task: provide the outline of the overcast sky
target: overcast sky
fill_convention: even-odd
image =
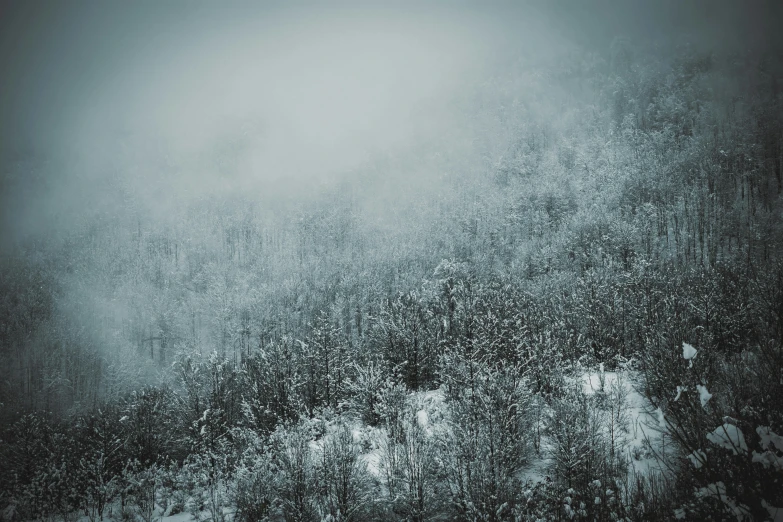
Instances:
[[[92,205],[104,178],[111,175],[158,178],[165,172],[173,180],[170,192],[227,182],[224,177],[242,173],[236,183],[242,188],[271,187],[286,180],[311,180],[352,168],[375,154],[399,151],[461,125],[450,104],[466,86],[488,74],[501,55],[518,51],[545,59],[572,45],[606,53],[613,38],[622,34],[641,41],[663,41],[688,35],[699,42],[717,46],[769,46],[781,22],[776,2],[609,0],[398,3],[311,4],[282,2],[102,1],[93,2],[24,0],[3,3],[0,18],[0,146],[4,235],[46,228],[64,200],[69,206]],[[20,179],[19,160],[49,161],[37,170],[36,182]]]
[[[323,127],[307,129],[309,121],[335,120],[330,139],[376,126],[376,120],[450,85],[460,70],[510,41],[527,46],[538,44],[542,53],[559,38],[600,50],[621,33],[639,39],[665,38],[678,32],[712,36],[718,43],[740,39],[759,41],[778,30],[780,19],[774,16],[776,2],[700,0],[606,0],[406,3],[389,2],[397,7],[385,7],[378,1],[328,7],[278,2],[94,1],[4,1],[0,46],[2,73],[2,125],[4,143],[37,142],[51,148],[69,140],[76,125],[111,120],[117,128],[154,120],[153,111],[177,126],[190,126],[197,113],[210,112],[210,119],[275,111],[268,119],[280,118],[308,139],[323,145]]]

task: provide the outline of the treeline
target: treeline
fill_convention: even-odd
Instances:
[[[747,515],[762,518],[780,501],[779,437],[781,420],[780,348],[769,338],[758,344],[736,332],[750,347],[722,349],[718,342],[727,335],[722,321],[702,325],[687,286],[681,295],[691,311],[651,325],[631,367],[638,368],[638,386],[667,419],[666,432],[680,452],[662,454],[672,473],[636,473],[627,451],[630,432],[629,408],[623,387],[609,386],[594,395],[585,394],[580,379],[596,358],[628,368],[622,355],[591,352],[578,360],[566,350],[569,328],[546,328],[552,319],[538,314],[530,296],[509,285],[479,285],[456,265],[443,263],[434,295],[403,294],[382,306],[383,312],[369,326],[367,349],[355,351],[336,323],[321,315],[305,339],[282,338],[255,349],[239,363],[217,356],[180,355],[173,367],[177,378],[170,385],[143,388],[89,412],[59,418],[35,412],[21,417],[5,431],[2,457],[6,465],[2,488],[14,519],[70,518],[82,513],[96,520],[108,515],[152,520],[157,514],[189,510],[196,519],[222,520],[229,513],[237,520],[409,519],[524,520],[545,516],[567,519],[667,519],[678,509],[693,520],[728,512],[719,496],[694,496],[694,491],[722,483],[721,493]],[[735,453],[710,443],[709,436],[728,419],[748,435]],[[690,368],[681,356],[680,340],[701,331],[698,357]],[[546,482],[527,481],[523,472],[538,458],[547,458]],[[438,406],[427,405],[427,390],[438,386],[444,402]],[[696,385],[706,386],[714,397],[705,408]],[[371,473],[365,455],[373,450],[379,462]],[[691,466],[694,453],[704,465]]]
[[[520,70],[486,83],[476,101],[479,122],[494,121],[474,148],[484,158],[461,166],[441,157],[422,157],[420,167],[392,157],[325,190],[306,205],[279,203],[272,212],[238,197],[175,209],[167,223],[147,221],[133,209],[67,237],[55,248],[33,242],[2,271],[2,394],[4,498],[18,518],[69,517],[80,510],[97,519],[109,508],[151,520],[157,501],[218,521],[229,504],[243,520],[397,519],[534,520],[538,517],[595,520],[740,517],[765,518],[771,506],[783,506],[779,446],[772,435],[783,432],[783,253],[781,154],[783,136],[778,59],[755,54],[721,55],[684,48],[648,53],[617,40],[608,59],[577,55],[535,75]],[[608,431],[625,407],[619,389],[588,397],[575,382],[600,362],[605,369],[632,368],[651,407],[660,411],[675,451],[665,472],[638,476]],[[430,434],[418,418],[427,391],[442,390],[447,431]],[[397,192],[384,184],[399,171],[450,169],[450,175]],[[521,472],[539,455],[550,457],[549,480],[525,486]],[[742,431],[744,447],[724,448],[707,436],[726,424]],[[372,474],[362,456],[374,439],[385,464]],[[549,111],[536,106],[550,90],[566,101]],[[355,436],[355,419],[383,436]],[[699,348],[689,365],[682,357],[683,341]],[[714,397],[704,402],[697,385]]]

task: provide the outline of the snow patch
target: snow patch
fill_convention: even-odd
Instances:
[[[707,460],[706,454],[701,450],[696,450],[696,451],[688,455],[688,458],[696,469],[700,469]]]
[[[761,463],[765,468],[769,468],[770,466],[779,470],[783,470],[783,457],[779,457],[771,451],[767,450],[762,453],[759,453],[755,451],[752,452],[752,463]]]
[[[716,429],[707,435],[707,439],[714,444],[729,450],[736,456],[739,452],[747,452],[748,448],[743,433],[737,426],[726,423]]]
[[[761,463],[765,468],[772,467],[783,471],[783,458],[774,453],[773,448],[783,452],[783,438],[772,431],[769,427],[759,426],[756,431],[760,438],[760,446],[765,450],[762,454],[755,451],[752,452],[752,462],[757,463]]]
[[[422,428],[427,428],[429,424],[429,418],[428,414],[426,410],[423,409],[418,411],[416,415],[417,417],[417,421],[418,425]]]
[[[760,444],[763,449],[767,450],[771,449],[770,444],[774,445],[777,450],[783,451],[783,437],[771,431],[770,427],[760,426],[755,429],[760,438]]]
[[[373,450],[375,451],[362,455],[361,457],[366,466],[367,471],[373,476],[377,478],[381,476],[381,456],[379,450]]]
[[[660,427],[665,428],[666,426],[664,415],[662,410],[659,406],[655,411],[657,421]]]
[[[742,504],[737,505],[735,500],[727,495],[725,485],[721,480],[719,482],[708,484],[708,486],[697,490],[696,495],[698,497],[709,497],[716,498],[723,503],[726,508],[736,516],[739,521],[752,518],[749,508]]]
[[[687,360],[691,360],[692,359],[697,355],[698,351],[691,345],[687,343],[683,342],[683,358]]]
[[[584,373],[582,377],[583,383],[582,387],[585,394],[588,395],[592,395],[596,392],[608,391],[618,379],[618,372],[604,372],[602,365],[598,372],[594,371]]]
[[[712,394],[710,394],[705,386],[701,385],[696,385],[697,390],[699,391],[701,404],[703,408],[706,408],[706,403],[712,398]]]
[[[662,470],[664,464],[657,459],[655,454],[661,456],[665,452],[668,457],[674,447],[670,444],[662,445],[662,438],[667,430],[666,422],[660,409],[653,410],[646,398],[634,388],[634,384],[636,377],[635,372],[626,370],[600,372],[600,369],[585,372],[581,375],[580,382],[583,392],[588,396],[592,396],[601,390],[603,381],[603,391],[612,394],[616,389],[625,395],[625,411],[628,421],[627,427],[623,429],[625,449],[628,455],[628,460],[636,473],[646,474],[653,469]],[[540,474],[526,473],[540,479]]]
[[[762,506],[767,510],[770,515],[772,522],[783,522],[783,507],[776,507],[771,505],[762,499],[761,502]]]

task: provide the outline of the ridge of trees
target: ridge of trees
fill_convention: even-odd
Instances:
[[[780,468],[753,460],[752,453],[777,455],[758,429],[783,433],[783,177],[783,129],[779,64],[773,56],[704,54],[685,47],[664,58],[617,41],[608,60],[577,56],[537,75],[514,74],[487,83],[479,119],[496,120],[478,147],[488,159],[478,173],[459,170],[416,193],[376,194],[381,178],[410,167],[401,158],[325,192],[306,207],[287,208],[271,218],[244,199],[176,211],[173,223],[115,221],[82,229],[53,250],[35,243],[0,269],[2,304],[0,419],[9,429],[3,437],[3,498],[24,518],[69,517],[78,509],[97,520],[117,498],[124,513],[127,496],[136,516],[151,518],[161,487],[183,508],[174,491],[199,491],[197,511],[220,521],[231,481],[239,519],[323,519],[530,519],[547,514],[565,519],[654,519],[675,510],[690,519],[768,516],[766,505],[783,506]],[[635,363],[645,397],[661,412],[679,453],[669,475],[635,479],[602,434],[603,407],[570,386],[577,363],[616,366]],[[351,413],[386,433],[383,485],[373,485],[359,458],[360,449],[341,417]],[[425,436],[409,394],[442,388],[454,430],[444,438]],[[541,449],[537,423],[544,422],[554,442],[553,481],[523,491],[517,475]],[[749,449],[731,452],[712,444],[706,435],[726,423],[743,430]],[[535,96],[561,84],[574,99],[560,112],[534,111]],[[700,354],[690,367],[679,354],[683,341],[697,346]],[[706,406],[694,391],[699,384],[716,396]],[[427,168],[452,168],[449,160],[430,158]],[[320,439],[325,444],[318,463],[310,445]],[[690,457],[701,451],[709,465],[692,466]],[[552,418],[534,421],[545,403]],[[514,93],[524,86],[533,92],[523,100]],[[326,438],[326,421],[338,427]]]

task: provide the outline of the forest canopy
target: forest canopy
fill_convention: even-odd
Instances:
[[[778,27],[783,18],[774,2],[595,2],[332,6],[180,3],[9,3],[2,7],[0,131],[0,458],[0,509],[7,520],[154,520],[186,513],[195,520],[780,520],[783,515],[783,68]]]

